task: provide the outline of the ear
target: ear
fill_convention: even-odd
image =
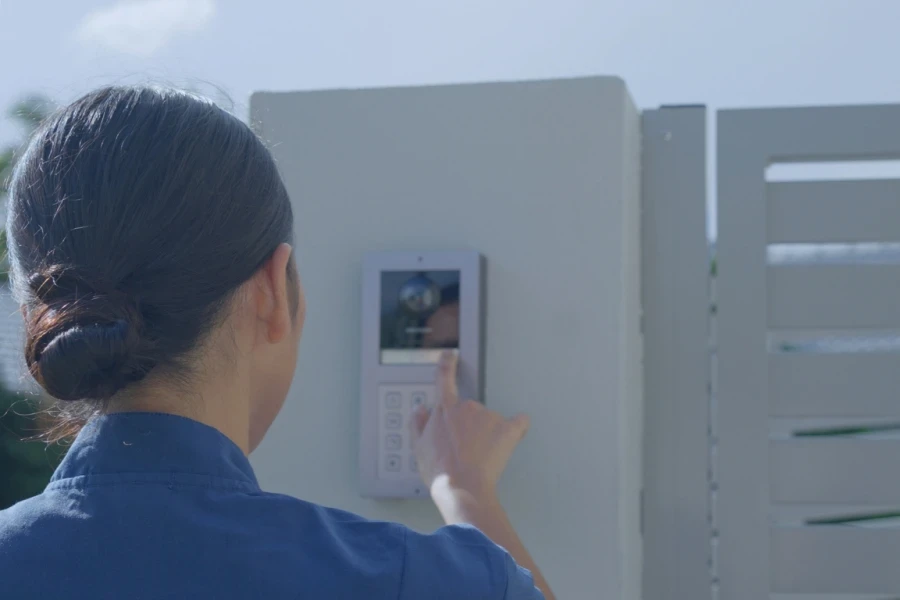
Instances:
[[[256,303],[258,318],[264,322],[268,341],[273,344],[280,342],[291,330],[292,320],[289,284],[287,278],[288,266],[292,252],[291,246],[283,242],[276,249],[257,275],[260,294]]]

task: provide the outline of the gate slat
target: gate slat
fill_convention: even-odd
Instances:
[[[776,528],[770,531],[770,562],[772,591],[778,593],[839,594],[896,594],[900,587],[900,571],[897,567],[900,554],[900,529],[869,529],[846,527],[824,527]]]
[[[777,353],[769,355],[769,397],[772,416],[783,417],[900,417],[900,397],[897,392],[900,388],[900,353],[877,353],[838,354]]]
[[[892,476],[900,462],[900,440],[831,439],[780,440],[771,443],[769,457],[771,501],[778,503],[850,504],[875,506],[884,505],[900,505],[900,477]]]
[[[864,265],[773,266],[768,269],[768,314],[769,326],[774,329],[893,329],[900,326],[900,265]]]
[[[900,242],[900,179],[884,179],[880,180],[857,180],[767,183],[768,213],[768,239],[770,243],[843,243],[866,242]]]

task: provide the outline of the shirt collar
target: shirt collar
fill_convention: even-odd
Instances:
[[[248,459],[236,444],[216,429],[187,418],[163,413],[128,412],[103,415],[91,419],[82,429],[53,476],[53,481],[77,476],[122,473],[184,473],[206,475],[241,481],[258,488],[258,484]]]

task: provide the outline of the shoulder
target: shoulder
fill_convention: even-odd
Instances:
[[[4,553],[11,552],[22,554],[28,546],[40,546],[48,542],[43,536],[52,529],[52,523],[59,516],[43,495],[39,495],[22,501],[4,510],[0,510],[0,559],[4,558]],[[38,527],[45,524],[50,527]]]
[[[5,509],[0,511],[0,537],[11,535],[28,530],[29,526],[51,515],[52,506],[48,504],[47,499],[42,493],[35,496],[21,501]]]
[[[534,587],[529,573],[519,568],[508,553],[475,528],[467,526],[446,526],[430,534],[422,534],[411,531],[407,532],[405,546],[406,554],[400,596],[401,600],[425,597],[434,598],[468,598],[474,600],[537,600],[541,597]]]

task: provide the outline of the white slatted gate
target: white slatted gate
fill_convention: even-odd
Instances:
[[[664,108],[643,114],[643,283],[645,322],[645,411],[644,600],[900,600],[900,447],[900,176],[900,167],[879,178],[834,177],[841,165],[821,165],[828,178],[770,177],[783,164],[900,160],[900,105],[719,111],[717,118],[718,275],[712,280],[717,311],[709,320],[708,258],[703,227],[706,189],[706,111],[702,108]]]
[[[900,263],[884,247],[859,245],[900,242],[900,180],[766,181],[767,168],[774,163],[850,161],[900,158],[900,105],[721,111],[718,116],[718,236],[717,479],[716,513],[719,596],[722,600],[900,598],[900,528],[870,517],[900,509],[900,437],[890,427],[900,420]],[[863,435],[853,429],[879,424],[887,430]]]

